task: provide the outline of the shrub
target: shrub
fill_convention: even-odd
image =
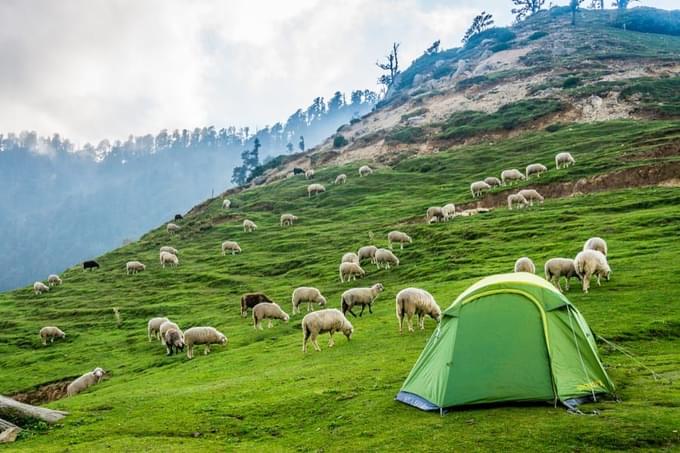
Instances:
[[[504,43],[499,43],[494,45],[490,47],[490,49],[493,53],[498,52],[512,48],[510,44],[506,42],[502,42]]]
[[[580,78],[575,76],[570,76],[572,77],[567,77],[564,81],[562,85],[562,88],[566,89],[573,88],[581,84],[581,80]]]
[[[642,79],[624,88],[621,92],[621,97],[627,99],[635,95],[640,95],[640,101],[639,110],[658,114],[669,117],[676,117],[680,116],[680,77],[672,77],[674,78],[651,79]]]
[[[537,40],[548,35],[548,32],[542,31],[537,31],[533,33],[528,37],[529,42],[530,41],[532,41]]]
[[[352,118],[349,123],[351,124],[349,125],[353,125],[360,122],[361,120],[361,118]]]
[[[473,35],[466,43],[465,48],[468,49],[476,47],[483,41],[487,39],[491,39],[497,43],[504,43],[512,40],[517,36],[514,32],[508,28],[500,27],[494,27]]]
[[[425,136],[425,132],[422,128],[418,127],[405,127],[394,130],[385,139],[387,143],[405,143],[410,144],[419,142],[423,140]]]
[[[623,14],[619,14],[612,25],[618,28],[625,28],[629,30],[647,33],[654,33],[680,36],[680,10],[672,10],[670,11],[646,7],[638,7],[627,11]]]
[[[436,80],[450,75],[454,72],[454,68],[452,66],[448,65],[441,65],[441,66],[435,69],[432,74],[432,78]]]
[[[333,142],[333,147],[335,148],[339,148],[345,146],[349,143],[346,138],[342,135],[339,135],[339,134],[334,137]]]
[[[565,126],[561,123],[555,123],[548,125],[545,129],[546,131],[551,133],[556,132],[564,127]]]

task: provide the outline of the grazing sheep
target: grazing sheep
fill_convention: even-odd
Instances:
[[[231,205],[231,201],[228,199],[224,199],[222,203],[222,208],[227,209],[229,209]]]
[[[569,167],[575,163],[575,160],[572,155],[568,152],[560,152],[555,157],[555,163],[557,169]]]
[[[177,256],[169,252],[161,252],[160,255],[160,264],[161,264],[164,269],[166,265],[167,264],[173,266],[178,266],[179,262],[179,260]]]
[[[348,252],[343,255],[341,259],[341,263],[347,263],[345,262],[351,263],[360,264],[360,261],[358,255],[352,252]]]
[[[268,319],[268,328],[272,328],[272,319],[280,319],[287,323],[289,320],[289,315],[282,310],[278,304],[265,302],[264,303],[260,303],[253,307],[252,316],[255,329],[263,330],[260,322],[264,319]]]
[[[368,258],[372,264],[375,264],[375,254],[377,250],[377,247],[372,245],[368,245],[370,246],[363,246],[358,250],[357,254],[360,260],[360,261]]]
[[[585,250],[578,253],[574,260],[574,264],[577,275],[582,279],[582,288],[585,293],[588,293],[591,277],[596,276],[598,286],[601,286],[600,277],[605,277],[609,281],[611,273],[611,269],[604,254],[596,250]]]
[[[592,237],[588,239],[584,245],[583,250],[596,250],[600,252],[604,255],[607,256],[608,249],[607,244],[605,240],[599,237]]]
[[[260,303],[268,302],[269,303],[276,303],[263,293],[247,293],[241,296],[241,316],[246,318],[248,309],[252,308]]]
[[[338,174],[334,182],[334,184],[344,184],[346,183],[347,175],[345,174]]]
[[[166,227],[166,230],[169,234],[173,234],[181,229],[181,227],[173,223],[168,223]]]
[[[48,326],[42,328],[39,333],[41,340],[43,345],[47,345],[48,338],[52,344],[55,338],[62,339],[60,338],[65,338],[66,334],[61,330],[57,327],[53,326]]]
[[[350,281],[350,279],[355,280],[357,276],[361,277],[365,276],[365,271],[358,264],[354,263],[342,262],[339,267],[339,274],[341,282]]]
[[[372,304],[377,298],[380,293],[384,290],[384,286],[380,283],[377,283],[370,287],[356,288],[350,289],[344,292],[341,297],[341,303],[342,313],[345,314],[349,311],[355,318],[356,316],[352,311],[352,307],[361,305],[362,309],[359,316],[362,316],[365,307],[369,306],[369,313],[372,313]]]
[[[165,335],[170,329],[174,329],[178,331],[182,336],[183,334],[181,330],[177,324],[169,320],[164,322],[160,325],[159,330],[160,341],[162,344],[164,343]]]
[[[447,221],[456,216],[456,212],[455,205],[454,203],[449,203],[442,207],[442,211],[444,212],[446,222]]]
[[[72,382],[68,385],[66,390],[67,396],[73,396],[100,382],[103,377],[105,373],[102,368],[97,367],[92,371],[85,374],[81,376]]]
[[[183,216],[181,214],[177,214],[174,216],[174,220],[176,221],[183,220]]]
[[[528,201],[530,206],[533,206],[534,201],[536,201],[540,204],[543,204],[544,198],[543,196],[539,194],[536,190],[532,189],[523,189],[518,192],[518,194],[524,197]]]
[[[328,332],[330,336],[328,347],[334,347],[333,334],[338,331],[343,333],[349,341],[353,332],[353,326],[339,310],[335,309],[325,309],[309,313],[302,319],[303,343],[302,351],[306,354],[308,341],[311,340],[315,350],[319,351],[321,350],[318,344],[317,339],[319,335]]]
[[[526,257],[520,257],[515,263],[514,268],[514,272],[527,272],[535,274],[535,266],[533,262],[530,258]]]
[[[490,187],[494,187],[501,186],[501,184],[502,184],[500,179],[496,177],[486,177],[484,180],[484,182],[488,184]]]
[[[393,247],[393,243],[398,243],[403,251],[403,243],[412,243],[412,238],[405,233],[396,230],[388,233],[388,245],[391,250]]]
[[[280,218],[280,226],[282,227],[287,226],[291,226],[295,223],[293,222],[298,220],[298,217],[294,215],[290,214],[282,214]]]
[[[62,284],[62,280],[58,275],[54,274],[50,274],[48,277],[47,282],[48,280],[48,286],[52,287],[53,286],[57,286]]]
[[[308,193],[308,197],[311,197],[312,194],[317,195],[318,193],[322,193],[326,191],[325,187],[323,185],[316,183],[312,184],[310,184],[307,188]]]
[[[305,172],[305,178],[309,180],[310,179],[312,179],[315,175],[315,171],[312,169],[310,169]]]
[[[39,295],[50,290],[50,288],[41,282],[36,281],[33,285],[34,294]]]
[[[469,216],[472,216],[483,213],[487,213],[491,211],[493,209],[491,208],[470,208],[472,209],[467,209],[462,211],[459,215],[465,217]]]
[[[128,275],[131,274],[135,274],[137,273],[145,270],[145,265],[142,263],[138,261],[130,261],[126,263],[126,272]],[[162,253],[161,256],[163,255]]]
[[[182,334],[180,330],[173,328],[169,328],[165,333],[163,337],[163,342],[166,348],[166,355],[169,356],[174,353],[178,353],[184,350],[184,339]]]
[[[548,171],[547,167],[539,163],[534,163],[536,164],[531,164],[526,167],[526,179],[529,179],[531,175],[532,176],[534,175],[539,176],[543,173],[547,172]]]
[[[426,212],[426,223],[430,224],[431,223],[438,222],[442,221],[446,219],[443,209],[440,207],[429,207]]]
[[[402,334],[404,316],[407,317],[408,332],[413,332],[412,319],[414,315],[418,314],[418,323],[422,331],[424,327],[425,316],[428,315],[438,323],[441,319],[441,310],[434,298],[430,293],[422,289],[416,288],[407,288],[400,291],[396,297],[396,314],[399,324],[399,333]]]
[[[545,279],[547,280],[557,287],[560,292],[563,292],[560,283],[561,277],[566,277],[566,282],[565,288],[568,292],[570,279],[573,277],[579,278],[575,268],[574,260],[566,258],[552,258],[545,263],[544,267]]]
[[[292,314],[300,313],[299,306],[302,302],[307,302],[307,313],[311,310],[312,303],[316,303],[320,306],[326,306],[326,299],[317,288],[311,287],[298,287],[293,291],[292,298]]]
[[[93,269],[97,268],[96,269],[100,268],[100,266],[96,261],[92,260],[88,260],[83,262],[83,268],[84,270]]]
[[[148,321],[147,329],[148,341],[150,342],[154,339],[160,339],[160,326],[165,322],[170,320],[166,317],[155,317]]]
[[[373,172],[372,168],[367,165],[366,165],[359,167],[359,175],[360,177],[367,176],[373,173]]]
[[[381,248],[376,251],[375,257],[376,265],[380,269],[384,264],[385,269],[390,269],[391,265],[398,266],[399,264],[399,260],[390,250]]]
[[[502,171],[501,176],[502,185],[506,185],[506,183],[511,183],[515,181],[524,180],[525,176],[519,170],[515,169],[510,169]]]
[[[204,355],[207,355],[210,351],[210,344],[219,344],[226,345],[228,341],[226,336],[214,328],[204,326],[202,327],[193,327],[188,329],[184,334],[184,342],[187,347],[187,356],[190,360],[194,357],[193,348],[196,345],[205,345]]]
[[[484,192],[485,192],[491,189],[491,186],[484,181],[477,181],[472,183],[471,182],[470,189],[471,193],[474,199],[482,196]]]
[[[162,246],[159,251],[159,253],[166,252],[171,253],[177,256],[179,255],[178,250],[170,246]]]
[[[525,207],[529,204],[525,197],[518,193],[514,194],[512,194],[507,197],[508,210],[512,210],[513,208],[513,204],[518,204],[520,209],[521,208]]]
[[[226,255],[227,250],[231,251],[232,255],[233,255],[242,251],[238,243],[233,241],[226,241],[221,244],[222,251],[222,256]]]
[[[257,226],[253,221],[246,219],[243,222],[243,226],[244,232],[252,232],[256,230],[257,228]]]

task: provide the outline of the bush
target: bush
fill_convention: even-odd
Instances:
[[[566,89],[573,88],[581,84],[581,80],[580,78],[575,76],[570,76],[572,77],[567,77],[564,81],[562,85],[562,88]]]
[[[625,28],[629,30],[647,33],[654,33],[680,36],[680,10],[674,10],[670,11],[646,7],[638,7],[627,11],[623,14],[619,14],[612,25],[618,28]]]
[[[672,77],[674,78],[650,79],[642,79],[625,87],[621,92],[620,96],[625,100],[637,94],[640,98],[639,110],[658,114],[668,117],[676,117],[680,116],[680,77]]]
[[[548,35],[548,33],[544,31],[537,31],[533,33],[528,37],[529,42],[530,41],[532,41],[537,40]]]
[[[393,131],[386,137],[385,141],[392,144],[399,143],[404,143],[411,144],[421,142],[425,136],[425,132],[422,128],[418,127],[403,127]]]
[[[466,49],[474,48],[480,44],[484,39],[490,39],[498,43],[504,43],[512,40],[517,36],[514,32],[508,28],[500,27],[494,27],[481,32],[474,35],[469,39],[465,45]]]
[[[428,112],[430,110],[424,107],[422,107],[406,113],[401,116],[401,121],[403,122],[413,117],[420,116]]]
[[[361,118],[352,118],[349,123],[351,125],[353,125],[360,122],[361,120]]]
[[[452,66],[448,65],[442,65],[434,70],[432,74],[432,78],[436,80],[450,75],[454,72],[454,68]]]
[[[564,127],[565,126],[561,123],[555,123],[548,125],[545,129],[546,131],[551,133],[556,132]]]
[[[512,48],[510,44],[506,42],[502,43],[499,43],[494,45],[490,47],[490,49],[493,53],[498,52]]]
[[[342,135],[336,135],[333,140],[333,147],[336,148],[340,148],[347,145],[349,143],[346,138]]]

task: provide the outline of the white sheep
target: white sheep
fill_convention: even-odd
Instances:
[[[159,330],[160,332],[160,326],[165,322],[170,320],[166,317],[156,317],[149,320],[147,325],[147,329],[148,341],[152,341],[152,338],[156,339],[160,339]]]
[[[173,223],[168,223],[166,227],[166,231],[170,234],[173,234],[180,230],[182,228],[178,225]]]
[[[531,175],[532,176],[535,175],[540,177],[542,173],[544,173],[548,171],[547,167],[545,165],[538,163],[534,163],[536,164],[531,164],[526,167],[526,173],[525,171],[526,179],[529,179]]]
[[[608,249],[607,244],[605,240],[599,237],[592,237],[588,239],[584,245],[583,250],[596,250],[600,252],[604,255],[607,256]]]
[[[552,258],[545,263],[544,267],[545,279],[549,281],[562,293],[562,289],[560,282],[561,277],[565,277],[566,281],[565,289],[568,291],[570,289],[569,285],[571,277],[579,277],[576,271],[574,261],[573,259],[563,258]]]
[[[135,274],[137,273],[145,270],[145,265],[142,263],[138,261],[130,261],[126,263],[126,272],[128,275],[131,274]]]
[[[243,226],[244,232],[252,232],[256,230],[257,228],[257,226],[253,221],[246,219],[243,222]]]
[[[358,265],[361,263],[357,254],[352,252],[349,252],[344,254],[343,255],[341,259],[341,263],[354,263]]]
[[[442,221],[446,219],[443,209],[440,207],[429,207],[426,212],[426,223],[430,224],[431,223],[438,222]]]
[[[354,263],[342,262],[339,267],[339,274],[341,282],[350,281],[350,279],[355,280],[357,276],[362,277],[365,275],[365,271],[358,264]]]
[[[518,193],[514,194],[512,194],[507,197],[507,202],[509,211],[510,210],[512,210],[514,204],[518,204],[519,209],[520,208],[525,207],[529,204],[525,197]]]
[[[375,257],[376,265],[379,269],[383,267],[389,270],[392,265],[397,266],[399,265],[399,260],[390,250],[381,248],[376,251]]]
[[[376,283],[370,287],[353,288],[346,291],[341,295],[341,303],[342,313],[345,314],[349,311],[355,318],[356,316],[352,311],[352,307],[361,305],[362,309],[359,316],[362,316],[365,307],[369,306],[369,313],[372,313],[372,305],[379,295],[384,290],[384,286],[380,283]]]
[[[242,251],[238,243],[234,241],[224,241],[221,246],[223,256],[226,255],[227,250],[231,251],[232,255],[236,254],[237,253],[241,253]]]
[[[448,203],[442,207],[442,210],[444,214],[446,222],[447,221],[456,216],[456,211],[455,204],[453,203]]]
[[[292,294],[292,314],[300,313],[299,306],[302,302],[307,302],[307,313],[311,310],[312,303],[316,303],[320,306],[325,306],[327,302],[326,299],[317,288],[311,287],[297,287]]]
[[[527,272],[535,274],[535,266],[533,262],[530,258],[526,257],[520,257],[515,263],[514,268],[514,272]]]
[[[184,332],[184,342],[187,348],[187,357],[192,360],[193,356],[193,349],[194,345],[205,345],[204,355],[207,355],[210,351],[210,344],[219,344],[226,345],[228,341],[226,336],[214,328],[204,326],[202,327],[193,327]]]
[[[391,250],[394,243],[398,243],[403,251],[403,245],[406,243],[412,243],[412,238],[407,234],[400,231],[395,230],[388,233],[387,237],[388,239],[388,245]]]
[[[67,396],[73,396],[100,382],[103,377],[105,373],[102,368],[97,367],[92,371],[85,374],[81,376],[72,382],[68,385],[66,390]]]
[[[308,179],[312,179],[315,175],[315,171],[312,169],[310,169],[305,172],[305,178]]]
[[[255,330],[256,329],[263,330],[260,322],[264,319],[268,319],[268,328],[272,328],[272,319],[280,319],[287,323],[289,320],[289,315],[282,310],[278,304],[274,303],[263,302],[253,306],[252,315]]]
[[[357,254],[360,260],[360,261],[368,258],[372,264],[375,264],[375,252],[377,251],[377,247],[372,245],[368,245],[370,246],[363,246],[358,250]]]
[[[424,324],[425,316],[428,315],[438,323],[441,319],[441,310],[434,298],[430,293],[425,290],[417,288],[407,288],[400,291],[396,297],[396,314],[399,324],[399,333],[402,334],[404,316],[407,318],[408,331],[413,333],[412,319],[414,315],[418,315],[418,323],[421,330],[424,330]]]
[[[460,214],[460,216],[464,217],[478,215],[476,214],[486,213],[490,212],[493,208],[483,208],[479,207],[481,208],[475,208],[467,209],[463,210]]]
[[[231,201],[228,199],[224,199],[222,203],[222,208],[225,209],[229,209],[231,205]]]
[[[359,168],[359,175],[360,177],[367,176],[373,173],[373,172],[372,168],[367,165],[364,165]]]
[[[353,333],[353,326],[339,310],[335,309],[326,309],[308,313],[302,320],[303,341],[302,352],[307,353],[307,344],[310,339],[316,351],[321,350],[318,344],[317,339],[320,334],[329,333],[330,337],[328,347],[334,347],[333,333],[338,332],[342,332],[349,341]]]
[[[43,283],[38,281],[36,281],[33,285],[34,294],[39,295],[50,290],[50,288]]]
[[[491,189],[491,186],[484,181],[476,181],[472,183],[471,182],[470,189],[471,193],[474,199],[482,196],[484,192],[485,192]]]
[[[160,263],[164,269],[166,265],[167,264],[173,266],[178,266],[179,264],[179,260],[177,256],[169,252],[161,252],[160,255]]]
[[[280,218],[280,226],[282,227],[287,226],[291,226],[295,223],[294,222],[298,220],[298,217],[292,214],[287,213],[289,214],[282,214]]]
[[[569,167],[575,163],[575,160],[572,155],[568,152],[559,152],[555,157],[555,164],[557,169]]]
[[[172,253],[173,254],[177,256],[179,255],[178,250],[170,246],[162,246],[159,251],[159,253],[166,252]]]
[[[574,260],[574,264],[576,272],[582,281],[582,288],[585,293],[587,293],[589,289],[591,277],[596,275],[598,286],[601,286],[600,280],[603,276],[609,281],[611,273],[611,269],[608,264],[606,256],[597,250],[585,250],[578,253]]]
[[[159,329],[160,343],[164,343],[165,333],[171,329],[174,329],[178,331],[182,336],[184,334],[177,324],[169,320],[166,321],[160,324]]]
[[[484,180],[484,182],[488,184],[490,187],[494,187],[501,186],[501,184],[502,184],[500,179],[496,177],[486,177]]]
[[[519,170],[515,169],[502,170],[501,177],[502,185],[506,185],[507,183],[511,183],[515,181],[524,180],[525,176]]]
[[[336,176],[336,178],[334,182],[334,184],[344,184],[346,183],[347,175],[343,173]]]
[[[325,192],[326,190],[324,186],[320,184],[316,183],[312,184],[310,184],[307,188],[308,193],[308,197],[311,197],[312,194],[317,195],[317,194]]]
[[[43,345],[47,345],[48,338],[52,344],[55,338],[65,338],[66,334],[61,330],[57,327],[53,326],[48,326],[42,328],[39,333],[40,338]]]
[[[54,274],[50,274],[47,279],[49,287],[50,286],[57,286],[62,284],[62,280],[58,275]]]
[[[534,189],[523,189],[518,192],[518,194],[524,197],[528,201],[530,206],[533,206],[534,201],[536,201],[540,204],[543,204],[544,200],[544,197]]]

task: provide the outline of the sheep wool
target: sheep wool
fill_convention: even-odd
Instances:
[[[518,205],[519,208],[525,207],[529,204],[527,200],[521,194],[517,193],[516,194],[512,194],[507,197],[507,201],[508,207],[509,210],[513,210],[513,205]]]
[[[501,177],[502,185],[506,185],[507,183],[511,183],[515,181],[524,180],[526,176],[517,169],[502,170]]]
[[[173,223],[168,223],[166,227],[166,230],[169,234],[173,234],[181,229],[181,227]]]
[[[399,260],[390,250],[381,248],[376,251],[375,257],[376,265],[379,269],[384,267],[386,269],[390,269],[392,265],[397,266],[399,265]]]
[[[574,164],[575,160],[572,155],[568,152],[559,152],[555,157],[555,161],[556,169],[565,168],[570,166]]]
[[[231,201],[228,199],[224,199],[222,203],[222,208],[225,209],[229,209],[231,205]]]
[[[350,263],[360,264],[360,262],[359,258],[357,254],[352,252],[344,253],[341,259],[341,263],[349,262]]]
[[[62,284],[62,280],[58,275],[54,274],[50,274],[48,277],[48,285],[51,286],[57,286]]]
[[[36,281],[33,285],[34,294],[39,295],[50,290],[48,286],[41,282]]]
[[[341,306],[343,315],[349,311],[355,318],[356,316],[352,309],[355,306],[361,305],[362,309],[359,316],[362,316],[365,307],[368,306],[369,310],[372,315],[372,305],[379,295],[384,290],[384,286],[380,283],[377,283],[370,287],[356,288],[350,289],[344,292],[341,297]]]
[[[395,230],[388,233],[387,237],[388,239],[388,245],[391,250],[393,247],[393,243],[397,243],[400,245],[400,249],[403,249],[403,245],[406,243],[412,243],[412,238],[407,234],[400,231]]]
[[[217,344],[226,345],[228,341],[227,337],[216,329],[212,327],[203,326],[201,327],[193,327],[184,332],[184,343],[187,348],[187,356],[190,360],[194,357],[193,348],[196,345],[205,345],[204,355],[210,354],[210,345]]]
[[[149,343],[152,339],[160,339],[159,331],[160,333],[160,326],[165,322],[170,320],[166,317],[156,317],[149,320],[147,326],[147,333]]]
[[[360,177],[362,177],[370,175],[373,173],[373,169],[367,165],[366,165],[359,167],[359,173]]]
[[[526,257],[520,257],[515,263],[514,268],[514,272],[527,272],[535,274],[535,266],[533,262],[530,258]]]
[[[598,286],[601,286],[600,278],[604,277],[609,281],[611,273],[611,269],[607,261],[607,256],[596,250],[585,250],[578,253],[574,259],[574,263],[576,272],[582,281],[582,288],[584,293],[588,293],[590,285],[590,280],[592,276],[596,276]]]
[[[126,263],[126,270],[127,274],[135,274],[137,273],[145,270],[145,265],[138,261],[130,261]]]
[[[339,270],[339,274],[341,282],[350,281],[349,279],[356,280],[357,276],[360,278],[364,276],[365,272],[357,263],[353,263],[344,262],[340,264]]]
[[[177,256],[179,255],[178,250],[170,246],[163,246],[161,247],[160,248],[159,253],[166,252],[171,253]]]
[[[160,255],[160,263],[164,269],[166,265],[166,264],[172,266],[178,266],[179,264],[179,260],[177,256],[176,255],[169,252],[161,252]]]
[[[294,215],[290,214],[282,214],[280,218],[280,225],[281,227],[288,226],[292,226],[297,219],[298,221],[298,217]]]
[[[232,256],[233,255],[242,251],[238,243],[237,243],[233,241],[226,241],[222,243],[221,247],[223,256],[226,255],[226,251],[231,251]]]
[[[525,174],[527,179],[534,175],[539,176],[544,173],[548,171],[547,167],[539,163],[534,163],[536,164],[531,164],[526,167],[526,171]]]
[[[307,342],[311,341],[316,351],[321,351],[317,339],[320,334],[329,333],[330,337],[328,347],[334,347],[333,333],[338,332],[342,332],[350,342],[353,332],[353,326],[347,319],[342,312],[336,309],[324,309],[318,311],[309,313],[303,318],[302,323],[303,339],[302,352],[307,353]]]
[[[265,302],[264,303],[260,303],[253,307],[252,315],[254,328],[257,330],[263,330],[261,323],[262,320],[267,319],[268,321],[268,328],[272,328],[272,319],[279,319],[287,323],[289,320],[289,315],[282,310],[278,304]]]
[[[307,312],[311,311],[311,307],[312,303],[316,303],[320,306],[325,306],[327,302],[326,299],[317,288],[311,287],[298,287],[293,291],[292,298],[292,314],[300,313],[299,306],[302,303],[307,302]]]
[[[561,292],[563,292],[560,282],[561,277],[565,277],[566,281],[565,288],[568,292],[570,279],[573,277],[579,278],[575,268],[574,260],[566,258],[552,258],[545,263],[544,267],[545,279],[552,283]]]
[[[500,179],[496,177],[488,177],[484,179],[484,182],[488,184],[490,187],[494,187],[501,186],[501,184],[502,184]]]
[[[429,207],[426,212],[426,223],[430,224],[431,223],[443,221],[446,217],[442,208],[440,207]]]
[[[491,186],[484,181],[478,181],[471,183],[470,188],[470,190],[473,198],[477,198],[481,197],[484,193],[485,192],[491,189]]]
[[[534,201],[538,202],[538,203],[543,205],[544,197],[538,193],[535,189],[523,189],[517,193],[526,199],[529,203],[530,206],[533,206]]]
[[[399,325],[399,333],[402,334],[403,328],[403,321],[405,317],[407,318],[408,332],[414,332],[412,321],[414,315],[418,315],[418,325],[422,331],[424,327],[425,316],[428,315],[438,323],[441,319],[441,310],[434,298],[430,293],[425,290],[417,288],[407,288],[400,291],[396,297],[396,314]]]
[[[316,183],[312,184],[310,184],[307,188],[308,193],[308,197],[311,197],[312,194],[317,195],[317,194],[325,192],[326,190],[324,186],[320,184]]]
[[[67,386],[67,396],[73,396],[100,382],[103,377],[105,373],[102,368],[97,367],[92,371],[85,374],[81,376],[72,382]]]
[[[338,175],[337,175],[335,180],[334,183],[335,184],[344,184],[346,183],[347,175],[345,174],[340,174]]]
[[[604,255],[607,256],[608,249],[607,244],[605,240],[599,237],[593,237],[588,239],[584,245],[583,250],[596,250],[600,252]]]
[[[243,221],[243,226],[244,232],[252,232],[256,230],[257,229],[257,225],[252,221],[247,219]]]
[[[53,343],[55,338],[60,339],[65,338],[66,334],[61,330],[57,327],[53,326],[48,326],[42,328],[39,333],[41,340],[43,345],[47,345],[47,341],[50,340],[50,343]]]
[[[368,246],[364,246],[359,249],[357,253],[358,257],[359,257],[360,261],[366,259],[370,259],[371,263],[375,265],[375,254],[378,248],[376,246],[370,245]]]

